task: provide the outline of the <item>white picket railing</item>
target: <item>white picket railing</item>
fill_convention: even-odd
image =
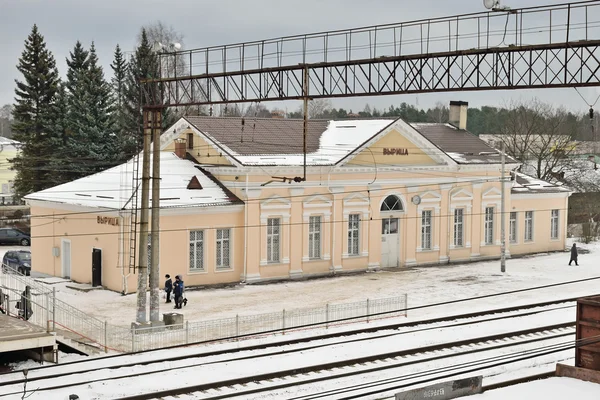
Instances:
[[[245,338],[278,333],[284,334],[292,330],[324,328],[345,324],[370,321],[376,319],[406,316],[407,302],[407,294],[391,298],[371,299],[350,303],[330,304],[320,307],[285,310],[279,312],[265,313],[253,315],[236,315],[235,317],[155,327],[137,327],[133,328],[112,325],[91,316],[65,302],[58,299],[55,291],[27,276],[22,275],[13,270],[8,273],[0,272],[0,307],[16,317],[19,313],[15,306],[21,299],[26,286],[30,287],[31,316],[28,321],[49,330],[70,338],[80,338],[85,342],[104,349],[122,352],[134,352],[161,348],[169,346],[221,340],[237,340]]]

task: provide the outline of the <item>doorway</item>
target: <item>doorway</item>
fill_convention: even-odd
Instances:
[[[97,248],[92,248],[92,287],[102,286],[102,250]]]
[[[382,218],[382,239],[381,248],[382,252],[381,261],[382,267],[399,267],[399,218]]]
[[[70,279],[71,277],[71,241],[66,239],[62,239],[61,245],[62,249],[62,255],[61,259],[62,265],[62,277]]]

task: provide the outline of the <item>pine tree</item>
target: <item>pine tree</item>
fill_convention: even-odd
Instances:
[[[72,133],[69,128],[69,100],[65,83],[61,82],[59,86],[53,103],[50,109],[48,121],[48,130],[51,134],[52,145],[54,149],[54,153],[52,158],[48,164],[52,172],[52,185],[58,185],[69,181],[70,176],[69,169],[72,163],[76,161],[71,159],[67,145],[68,138]]]
[[[84,49],[80,41],[77,41],[72,52],[70,52],[70,58],[67,58],[66,61],[68,69],[67,74],[67,82],[66,84],[67,88],[71,93],[76,90],[76,87],[78,83],[79,76],[79,72],[83,71],[87,71],[89,67],[89,52]]]
[[[131,136],[127,135],[128,130],[127,121],[127,114],[125,107],[127,101],[126,94],[126,82],[128,68],[128,64],[118,44],[115,49],[113,62],[110,67],[113,71],[113,77],[111,81],[112,92],[115,108],[114,113],[115,127],[115,131],[118,136],[119,146],[119,159],[126,160],[131,154],[125,153],[125,149],[132,148],[134,143],[129,143]]]
[[[17,196],[22,196],[52,186],[48,179],[52,173],[47,166],[46,160],[54,156],[48,124],[49,113],[56,94],[59,79],[55,61],[36,25],[34,25],[30,34],[25,42],[25,47],[16,69],[23,75],[23,80],[16,80],[15,99],[16,103],[13,112],[14,122],[13,127],[14,139],[22,143],[21,150],[18,156],[13,159],[13,168],[17,171],[14,185]]]
[[[113,115],[113,103],[110,86],[104,78],[104,74],[97,57],[94,44],[92,43],[87,58],[85,66],[71,75],[72,80],[75,84],[69,94],[71,107],[68,128],[72,130],[73,134],[67,137],[67,146],[70,157],[81,160],[81,162],[71,165],[72,173],[70,178],[74,179],[92,174],[113,166],[117,158],[117,137],[115,133]]]

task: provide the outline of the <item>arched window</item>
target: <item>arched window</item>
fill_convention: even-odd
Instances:
[[[381,207],[380,211],[384,212],[389,211],[403,211],[403,208],[402,203],[399,197],[394,195],[389,195],[384,201],[381,206]]]

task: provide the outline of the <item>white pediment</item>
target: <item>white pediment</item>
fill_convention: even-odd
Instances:
[[[494,187],[492,187],[483,193],[482,198],[488,198],[486,199],[493,198],[500,198],[501,196],[501,191],[498,189]]]
[[[321,195],[315,195],[308,197],[303,203],[305,208],[306,207],[330,207],[332,204],[332,200],[329,198],[325,196]]]
[[[465,189],[462,189],[451,195],[452,202],[453,201],[472,201],[473,197],[473,194]]]
[[[433,191],[427,191],[420,194],[421,201],[424,202],[440,202],[442,197],[440,193]]]
[[[291,203],[289,199],[280,197],[278,196],[273,196],[269,198],[262,201],[261,202],[261,209],[287,209],[291,208]]]
[[[359,193],[355,193],[345,197],[343,201],[344,205],[350,206],[357,205],[369,205],[370,203],[369,198],[363,194]]]

